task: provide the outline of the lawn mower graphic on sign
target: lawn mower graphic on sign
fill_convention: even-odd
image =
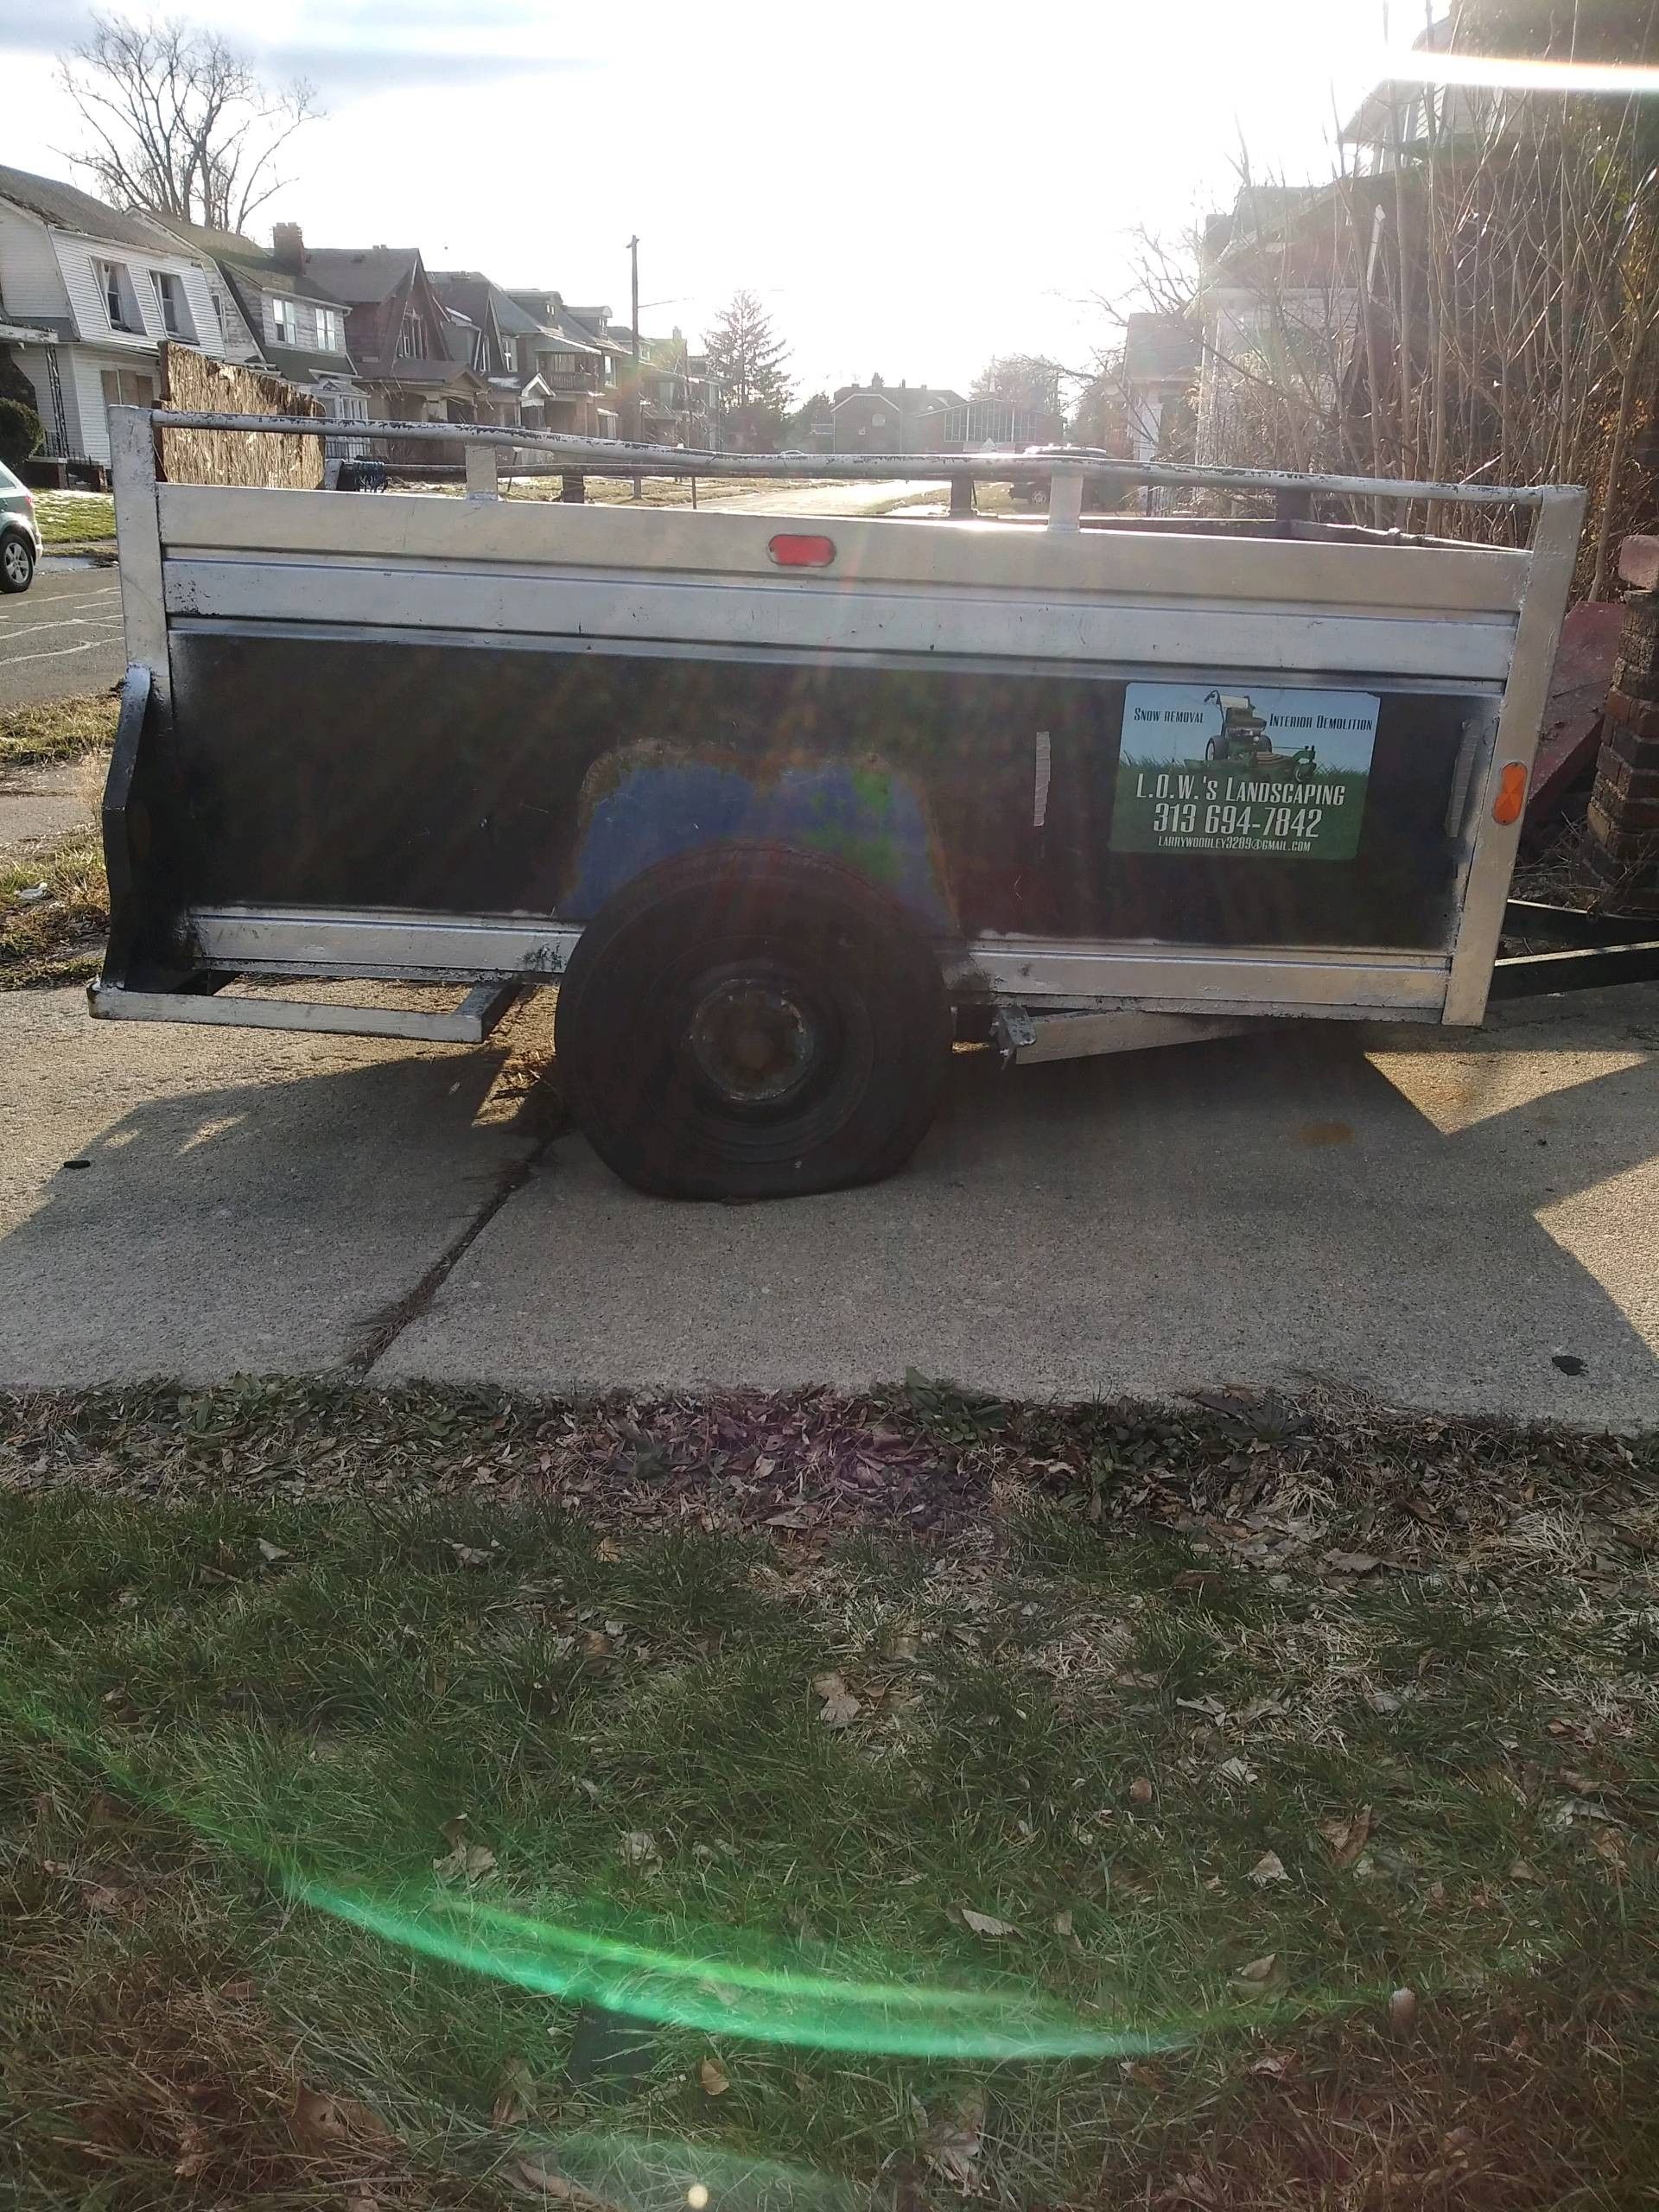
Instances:
[[[1126,691],[1110,848],[1119,852],[1262,854],[1281,858],[1351,860],[1357,850],[1379,710],[1376,694],[1289,689],[1238,690],[1196,684],[1129,683]]]

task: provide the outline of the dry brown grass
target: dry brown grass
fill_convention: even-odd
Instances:
[[[0,771],[60,762],[106,753],[113,741],[119,702],[115,692],[105,692],[0,710]]]
[[[85,980],[97,972],[108,926],[108,896],[101,837],[91,824],[53,845],[0,865],[0,989],[58,985]],[[45,896],[30,896],[44,884]]]

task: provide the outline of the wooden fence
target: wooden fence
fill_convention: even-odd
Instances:
[[[322,437],[276,435],[221,429],[175,429],[162,432],[162,473],[168,481],[272,488],[319,489],[323,480],[324,449]],[[275,374],[210,358],[191,347],[168,342],[162,348],[163,405],[182,411],[324,417],[319,401]]]

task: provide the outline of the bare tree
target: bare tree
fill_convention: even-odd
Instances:
[[[1618,536],[1652,518],[1659,486],[1645,465],[1659,422],[1659,121],[1635,95],[1596,97],[1461,84],[1384,89],[1366,104],[1362,127],[1320,184],[1293,187],[1239,162],[1236,207],[1193,239],[1142,241],[1134,304],[1187,321],[1202,341],[1200,459],[1451,481],[1580,482],[1591,491],[1591,520],[1578,581],[1595,595],[1606,588]],[[1574,29],[1600,21],[1612,57],[1645,61],[1659,45],[1659,5],[1649,0],[1580,12],[1564,0],[1557,24],[1538,0],[1461,0],[1452,37],[1478,50],[1567,54]],[[1415,516],[1433,532],[1511,536],[1519,524],[1505,512],[1431,502]],[[1385,520],[1382,506],[1364,501],[1354,518]]]
[[[319,114],[314,87],[301,79],[273,91],[219,35],[174,18],[138,22],[113,15],[94,15],[92,34],[60,65],[59,79],[92,137],[88,149],[71,156],[109,200],[130,209],[147,210],[227,232],[239,231],[286,181],[275,167],[279,151],[304,124]]]
[[[1064,372],[1058,364],[1045,356],[1017,353],[994,356],[973,382],[969,394],[973,399],[1000,401],[1031,414],[1058,414],[1061,411],[1060,386]]]

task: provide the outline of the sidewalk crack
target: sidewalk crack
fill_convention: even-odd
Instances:
[[[364,1325],[366,1332],[359,1345],[341,1363],[344,1372],[360,1377],[366,1376],[403,1332],[431,1309],[438,1293],[462,1256],[516,1192],[525,1185],[553,1141],[554,1132],[543,1136],[525,1155],[500,1171],[493,1190],[478,1211],[402,1298]]]

